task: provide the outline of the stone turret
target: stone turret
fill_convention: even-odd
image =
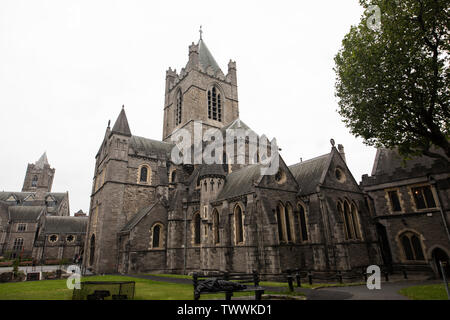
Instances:
[[[202,210],[202,215],[203,219],[210,219],[211,217],[210,202],[215,200],[222,189],[225,181],[225,173],[221,164],[213,164],[209,165],[203,164],[200,169],[198,178],[200,182],[200,201]],[[208,207],[206,215],[204,215],[204,208],[206,206]]]

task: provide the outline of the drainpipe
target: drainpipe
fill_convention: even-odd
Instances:
[[[444,227],[448,238],[450,243],[450,234],[449,229],[446,218],[446,214],[443,209],[439,191],[437,187],[436,186],[436,181],[432,176],[428,176],[427,178],[431,185],[433,185],[436,191],[438,203],[439,208]]]
[[[187,209],[185,208],[183,208],[184,214],[184,261],[183,274],[186,274],[187,262]]]

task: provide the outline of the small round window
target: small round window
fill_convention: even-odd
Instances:
[[[58,240],[58,236],[54,234],[55,235],[50,235],[49,240],[52,244],[53,243],[57,241]]]
[[[69,242],[73,242],[75,240],[75,236],[73,235],[69,235],[66,237],[66,241]]]
[[[340,182],[344,182],[346,179],[345,175],[343,170],[339,168],[336,168],[335,171],[335,175],[336,179]]]

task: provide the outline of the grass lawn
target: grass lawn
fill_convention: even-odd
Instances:
[[[118,276],[92,276],[84,277],[82,281],[136,281],[135,294],[135,300],[193,300],[193,288],[191,284],[180,284],[149,280],[130,277]],[[4,283],[0,284],[0,300],[71,300],[73,291],[66,288],[66,280],[43,280],[41,281],[36,281],[12,283]],[[202,295],[201,299],[224,299],[224,294],[209,294]],[[253,292],[236,292],[233,297],[246,296],[250,296],[254,294]],[[266,292],[270,294],[276,292]]]
[[[43,280],[41,281],[10,283],[4,283],[0,284],[0,300],[70,300],[72,297],[72,290],[67,289],[66,284],[66,280]],[[136,281],[135,294],[135,300],[191,300],[193,297],[193,292],[192,285],[177,284],[154,281],[129,277],[117,276],[92,276],[84,277],[81,281]]]
[[[446,300],[448,299],[446,291],[443,284],[436,284],[434,285],[430,285],[414,286],[401,289],[399,293],[411,299],[416,300]]]

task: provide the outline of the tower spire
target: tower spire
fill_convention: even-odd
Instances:
[[[200,32],[200,40],[202,40],[202,33],[203,33],[202,29],[202,25],[200,25],[199,34]]]
[[[124,104],[120,113],[113,127],[112,132],[113,133],[115,133],[127,136],[131,136],[131,133],[127,119],[124,108]]]

